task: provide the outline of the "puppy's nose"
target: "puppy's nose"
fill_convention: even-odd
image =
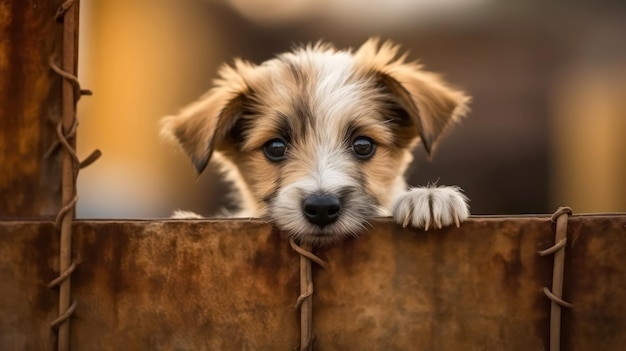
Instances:
[[[303,204],[303,211],[305,216],[310,223],[323,227],[333,223],[339,218],[341,207],[340,201],[338,197],[331,195],[310,195],[305,200]]]

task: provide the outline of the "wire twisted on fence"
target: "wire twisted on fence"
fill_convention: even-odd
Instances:
[[[314,289],[313,286],[311,262],[316,262],[321,268],[326,268],[328,264],[312,253],[310,245],[306,244],[298,246],[293,239],[290,239],[290,244],[293,250],[297,252],[300,256],[300,294],[294,306],[295,309],[299,309],[301,314],[301,328],[300,351],[311,351],[315,338],[312,328],[312,297]]]
[[[550,351],[556,351],[560,350],[561,318],[561,307],[572,308],[572,304],[562,299],[564,271],[565,248],[567,243],[567,227],[569,216],[573,213],[570,207],[560,207],[551,217],[551,221],[556,224],[555,235],[555,244],[551,247],[537,252],[541,256],[554,255],[552,290],[545,286],[542,291],[551,301],[550,328]]]
[[[75,75],[76,44],[78,0],[68,0],[60,5],[55,15],[55,20],[63,22],[63,58],[62,67],[56,65],[54,57],[50,58],[49,67],[71,86],[64,83],[63,88],[62,116],[59,121],[56,128],[57,138],[47,151],[44,157],[49,158],[59,149],[63,150],[62,179],[62,207],[58,212],[55,221],[55,226],[60,233],[59,276],[48,284],[49,289],[59,287],[59,316],[50,324],[51,328],[57,332],[57,350],[62,351],[70,350],[69,337],[69,326],[68,321],[78,306],[76,301],[71,302],[70,289],[71,291],[70,278],[77,265],[72,261],[71,248],[72,224],[78,199],[76,192],[76,180],[79,170],[91,164],[101,156],[101,152],[97,149],[81,162],[78,157],[75,148],[70,140],[75,139],[78,122],[76,116],[76,106],[82,95],[91,95],[91,91],[81,89],[78,79]]]

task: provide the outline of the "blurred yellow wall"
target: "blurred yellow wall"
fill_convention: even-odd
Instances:
[[[79,105],[80,130],[78,140],[78,149],[83,155],[96,148],[103,150],[103,157],[91,167],[81,172],[78,185],[81,202],[78,214],[84,216],[108,217],[165,215],[173,210],[171,200],[172,196],[192,190],[196,176],[184,156],[176,154],[174,147],[165,144],[158,138],[158,119],[166,115],[176,113],[182,105],[181,101],[196,98],[201,92],[189,86],[189,81],[197,79],[197,68],[206,65],[213,65],[210,47],[218,47],[218,31],[194,2],[161,0],[108,1],[85,1],[81,3],[81,22],[79,75],[82,85],[94,92],[93,97],[82,99]],[[208,90],[209,80],[204,85]]]
[[[553,203],[567,204],[579,212],[613,211],[626,209],[626,63],[586,67],[575,67],[556,85],[553,99],[554,107],[552,122],[552,152],[553,170],[551,180],[551,194]]]

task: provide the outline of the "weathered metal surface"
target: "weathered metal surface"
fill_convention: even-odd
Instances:
[[[57,8],[64,0],[44,1],[0,0],[0,188],[0,218],[29,218],[55,215],[60,208],[60,165],[58,153],[48,158],[43,157],[56,138],[55,127],[61,113],[61,79],[49,68],[49,58],[55,57],[60,60],[61,56],[62,26],[53,19]]]
[[[539,257],[536,252],[553,244],[554,236],[549,218],[537,219],[481,219],[465,223],[461,230],[450,229],[428,232],[403,229],[390,223],[380,224],[371,232],[326,253],[327,271],[315,271],[316,293],[314,297],[314,320],[319,349],[344,349],[363,350],[376,348],[382,350],[543,350],[548,336],[550,302],[542,295],[541,288],[551,283],[552,257]]]
[[[332,248],[315,252],[329,263],[326,271],[314,266],[313,329],[316,336],[314,350],[545,350],[548,342],[550,303],[541,290],[551,284],[552,256],[540,257],[536,252],[554,244],[554,225],[548,217],[518,218],[473,218],[461,227],[429,232],[401,228],[385,220],[377,221],[369,232]],[[78,267],[72,276],[72,295],[79,305],[72,320],[71,349],[94,350],[292,350],[299,345],[299,313],[292,308],[299,293],[299,257],[270,225],[255,221],[206,221],[79,221],[75,228],[73,250]],[[626,343],[626,286],[626,215],[573,217],[569,220],[564,289],[564,298],[575,306],[563,312],[562,350],[621,350]],[[58,240],[51,222],[0,222],[0,350],[53,350],[55,340],[48,326],[56,311],[56,292],[45,286],[55,275]]]
[[[57,313],[58,297],[57,292],[47,288],[47,284],[56,276],[55,270],[58,265],[58,260],[56,254],[58,250],[58,239],[53,224],[41,222],[20,223],[16,222],[0,222],[0,350],[54,350],[55,340],[49,326],[50,321],[54,319]]]
[[[299,332],[298,324],[299,314],[292,308],[299,286],[298,258],[268,224],[223,221],[206,223],[80,223],[76,229],[74,250],[80,267],[73,274],[72,293],[79,305],[73,321],[72,342],[83,350],[270,350],[274,344],[289,350],[297,345]]]
[[[562,346],[564,350],[578,351],[583,350],[626,350],[626,216],[597,216],[592,219],[584,217],[572,217],[568,224],[568,242],[565,259],[564,299],[574,304],[574,308],[562,311]]]

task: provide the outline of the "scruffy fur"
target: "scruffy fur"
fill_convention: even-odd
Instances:
[[[398,56],[398,47],[388,42],[381,44],[377,39],[370,39],[355,51],[334,49],[331,45],[320,43],[299,48],[258,65],[240,60],[222,67],[213,88],[196,102],[181,111],[178,115],[166,117],[162,120],[162,136],[178,142],[190,157],[199,173],[203,171],[213,154],[217,155],[241,193],[241,216],[263,217],[275,223],[282,231],[298,240],[322,246],[361,232],[372,217],[391,214],[399,224],[429,229],[461,223],[469,214],[467,199],[457,187],[427,187],[407,189],[403,175],[412,158],[412,150],[420,141],[430,155],[443,132],[466,113],[469,99],[465,94],[449,87],[436,75],[424,71],[420,65],[405,60],[406,55]],[[337,219],[326,225],[316,225],[303,214],[303,204],[310,195],[330,196],[339,200],[340,208]],[[264,144],[278,138],[287,143],[284,160],[272,161],[264,154]],[[367,137],[375,143],[375,153],[368,159],[357,158],[351,144],[359,137]]]

